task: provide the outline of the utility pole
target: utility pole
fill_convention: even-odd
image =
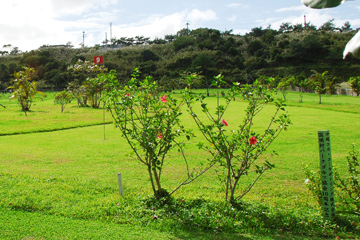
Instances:
[[[306,15],[304,15],[304,27],[306,30],[307,26],[306,19]]]
[[[110,38],[111,46],[113,44],[112,33],[112,22],[110,22]]]
[[[187,28],[187,35],[189,35],[190,34],[189,29],[189,25],[191,25],[187,22],[186,24]]]
[[[84,48],[85,46],[85,31],[83,31],[83,43],[82,44]]]

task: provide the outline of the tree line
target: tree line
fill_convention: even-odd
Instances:
[[[221,73],[225,76],[225,80],[229,86],[234,82],[251,83],[262,75],[277,78],[289,78],[293,75],[297,78],[309,78],[314,70],[321,73],[327,71],[327,75],[337,83],[347,81],[352,77],[360,76],[357,60],[351,56],[342,61],[342,51],[347,43],[356,32],[348,21],[341,28],[334,26],[334,18],[317,28],[309,22],[305,25],[299,24],[283,23],[279,29],[256,27],[244,35],[233,34],[232,30],[223,32],[215,29],[201,28],[192,30],[182,29],[174,35],[166,35],[164,39],[158,38],[152,41],[142,36],[131,38],[112,39],[111,44],[121,46],[121,48],[103,48],[98,45],[76,49],[69,47],[44,47],[27,52],[21,52],[18,48],[6,45],[13,50],[0,56],[0,89],[6,89],[14,77],[14,73],[20,71],[25,67],[35,68],[33,80],[39,82],[39,88],[66,89],[71,83],[86,81],[85,77],[70,73],[68,67],[77,63],[79,59],[83,61],[92,61],[93,57],[99,55],[104,56],[104,67],[110,70],[116,70],[119,82],[126,83],[134,68],[138,67],[144,76],[151,75],[157,80],[162,87],[169,90],[184,87],[180,77],[186,73],[195,72],[203,76],[202,80],[197,87],[206,87],[210,85],[213,76]]]

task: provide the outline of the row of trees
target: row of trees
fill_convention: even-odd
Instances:
[[[266,30],[261,27],[254,27],[248,35],[257,36],[261,36],[269,31],[273,32],[276,34],[280,33],[293,32],[299,32],[307,30],[311,30],[316,31],[316,30],[325,31],[333,31],[348,32],[353,30],[349,21],[346,21],[343,26],[337,27],[334,22],[336,20],[333,18],[324,23],[318,28],[310,22],[303,24],[293,24],[290,22],[286,22],[281,24],[278,30],[272,30],[270,25]],[[183,29],[176,34],[175,35],[171,34],[165,35],[164,38],[156,38],[152,40],[148,37],[141,36],[129,37],[122,37],[118,39],[114,38],[110,40],[102,41],[107,46],[113,47],[124,46],[140,45],[165,44],[174,41],[177,37],[182,36],[187,36],[191,35],[192,31],[186,28],[187,29]],[[228,30],[220,33],[223,35],[231,35],[234,30]]]
[[[302,76],[295,76],[279,78],[280,77],[273,77],[261,76],[258,80],[262,84],[267,87],[272,89],[276,89],[280,91],[283,95],[283,99],[286,100],[286,94],[288,90],[294,90],[300,92],[300,102],[302,102],[302,92],[314,92],[318,94],[319,98],[319,104],[321,104],[321,95],[326,94],[336,94],[340,87],[335,78],[328,75],[328,71],[320,72],[315,71],[317,70],[312,70],[312,73],[309,77],[305,78]],[[360,76],[356,77],[351,77],[348,81],[349,85],[358,97],[360,94]]]
[[[116,71],[112,70],[107,74],[108,69],[103,66],[85,61],[78,60],[77,63],[68,67],[68,73],[74,80],[68,84],[66,91],[61,91],[56,95],[55,102],[61,105],[62,113],[67,104],[75,97],[79,106],[83,107],[90,106],[93,108],[99,108],[105,93],[111,91],[112,86],[109,85],[110,82],[118,81]],[[257,80],[257,82],[268,89],[275,89],[281,91],[284,100],[286,100],[286,92],[290,89],[300,91],[300,102],[302,102],[302,92],[316,92],[319,97],[319,104],[321,104],[321,98],[322,94],[335,94],[338,88],[335,78],[327,76],[328,70],[321,73],[313,70],[313,74],[307,78],[302,78],[301,76],[283,77],[285,78],[261,76]],[[37,89],[39,83],[33,80],[35,69],[26,67],[23,71],[16,72],[10,86],[8,88],[12,93],[11,99],[18,99],[20,105],[25,114],[30,108],[35,96],[39,94],[45,97],[47,96]],[[356,77],[351,77],[348,82],[358,97],[360,94],[360,76]],[[196,82],[192,82],[192,86],[199,86],[205,77],[199,75],[196,79]],[[186,86],[186,77],[178,82]],[[226,82],[222,80],[222,86],[227,86]],[[167,89],[160,87],[162,91]],[[209,90],[206,95],[209,96]]]

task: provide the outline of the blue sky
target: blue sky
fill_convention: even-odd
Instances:
[[[288,22],[295,24],[304,22],[304,15],[306,15],[306,20],[319,27],[328,20],[334,18],[337,26],[342,26],[345,21],[349,21],[353,28],[360,28],[360,2],[356,0],[346,2],[337,8],[317,10],[307,8],[298,0],[226,0],[222,1],[216,0],[156,0],[150,1],[138,0],[23,0],[12,0],[1,3],[0,28],[0,50],[6,50],[3,45],[10,44],[17,47],[22,51],[36,49],[45,44],[55,45],[70,42],[77,48],[83,40],[83,30],[85,34],[85,46],[93,46],[105,40],[105,36],[110,37],[110,21],[112,25],[112,38],[143,36],[153,38],[157,37],[163,38],[165,34],[174,34],[188,23],[191,30],[202,27],[213,28],[223,31],[232,29],[235,34],[245,34],[255,27],[267,28],[270,24],[273,29],[278,29],[281,23]]]

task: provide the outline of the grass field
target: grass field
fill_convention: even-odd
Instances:
[[[131,151],[117,129],[110,124],[102,125],[112,121],[109,114],[101,109],[79,108],[74,101],[61,114],[60,106],[53,103],[54,93],[50,93],[44,101],[37,101],[26,117],[15,100],[10,102],[7,95],[0,95],[0,103],[7,107],[0,109],[0,220],[0,239],[206,239],[293,239],[354,238],[359,238],[359,229],[355,226],[360,220],[345,216],[341,218],[343,223],[323,223],[319,207],[304,184],[305,176],[302,170],[304,164],[315,170],[319,168],[317,130],[331,130],[333,162],[345,175],[346,163],[345,158],[352,144],[360,143],[360,97],[323,95],[323,105],[317,105],[318,96],[314,94],[304,94],[302,103],[298,103],[299,93],[289,92],[287,96],[287,109],[294,124],[276,140],[268,151],[275,150],[280,154],[271,160],[277,167],[265,174],[251,192],[245,197],[242,205],[234,209],[223,202],[224,190],[213,170],[192,184],[184,187],[175,193],[173,202],[168,207],[154,207],[149,197],[152,193],[145,168],[129,155]],[[177,152],[172,152],[164,171],[163,182],[165,188],[172,190],[185,176],[185,170]],[[198,141],[203,141],[200,135],[191,141],[186,152],[192,168],[207,160],[206,156],[195,146]],[[241,101],[235,101],[225,117],[233,128],[244,119],[243,110],[246,105]],[[260,129],[265,125],[273,107],[269,106],[263,112],[255,124]],[[124,196],[118,194],[117,173],[123,176]],[[182,120],[186,126],[196,129],[191,118],[185,113]],[[250,173],[249,178],[240,184],[244,188],[254,176]],[[209,104],[216,99],[210,97]]]

